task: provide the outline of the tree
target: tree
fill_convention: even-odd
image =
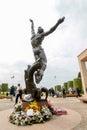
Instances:
[[[1,88],[1,84],[0,86],[0,95],[2,90]]]
[[[81,78],[81,72],[78,73],[78,78]]]
[[[61,91],[61,85],[56,85],[55,87],[55,91]]]
[[[66,81],[63,86],[64,86],[65,90],[68,91],[68,83]]]
[[[68,88],[73,88],[73,81],[68,81]]]
[[[82,89],[82,83],[81,78],[75,78],[73,82],[75,90],[77,88],[79,88],[81,91]]]
[[[4,92],[8,92],[9,88],[8,90],[8,84],[6,83],[2,83],[1,88],[1,89],[4,95]]]

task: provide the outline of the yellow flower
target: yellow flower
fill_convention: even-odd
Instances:
[[[25,108],[25,112],[29,109],[33,109],[35,113],[38,109],[40,112],[40,105],[39,107],[36,101],[32,101],[34,102],[30,102],[28,106]]]

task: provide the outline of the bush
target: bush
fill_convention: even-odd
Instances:
[[[76,97],[78,95],[74,94],[66,94],[66,97]]]
[[[82,82],[81,78],[75,78],[73,82],[74,88],[74,89],[79,88],[82,92]]]
[[[61,91],[61,85],[57,85],[56,87],[55,85],[55,91]]]
[[[68,81],[68,88],[73,88],[73,81]]]
[[[63,86],[64,86],[65,90],[68,91],[68,83],[66,81]]]

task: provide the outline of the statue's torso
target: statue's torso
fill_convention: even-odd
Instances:
[[[42,44],[42,42],[44,38],[44,36],[43,38],[41,34],[37,34],[35,35],[31,38],[31,43],[33,48],[37,47]]]
[[[45,38],[40,36],[42,35],[40,34],[39,34],[35,35],[35,36],[31,38],[31,42],[34,54],[35,58],[35,60],[41,59],[42,60],[45,62],[47,62],[46,56],[42,47],[41,47],[43,39]]]

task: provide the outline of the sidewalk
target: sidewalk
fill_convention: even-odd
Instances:
[[[35,124],[31,126],[28,126],[28,129],[33,130],[34,130],[34,128],[34,126],[36,130],[39,129],[37,130],[41,129],[50,130],[45,128],[47,128],[47,126],[48,124],[48,128],[49,128],[53,130],[57,130],[56,129],[52,129],[55,128],[54,127],[59,129],[58,130],[65,130],[65,128],[63,128],[63,125],[67,126],[65,125],[67,124],[67,125],[69,128],[70,123],[69,124],[68,123],[69,122],[71,122],[72,125],[73,124],[75,128],[71,127],[70,128],[70,129],[67,128],[67,130],[71,130],[69,129],[74,130],[87,130],[87,104],[84,103],[79,100],[77,100],[79,99],[75,97],[71,98],[72,97],[68,98],[70,97],[66,98],[55,98],[49,97],[49,99],[55,108],[56,107],[60,106],[67,109],[68,109],[70,117],[68,118],[67,118],[68,116],[67,115],[59,116],[58,115],[57,119],[54,119],[41,125],[39,124]],[[0,111],[1,111],[3,111],[1,112],[0,113],[0,116],[1,114],[3,115],[2,116],[7,115],[5,114],[3,114],[2,113],[2,112],[4,113],[6,112],[7,113],[8,116],[9,114],[9,113],[12,109],[10,108],[13,108],[14,102],[10,101],[10,99],[1,99],[0,102]],[[6,118],[7,121],[8,119],[6,116],[1,119]],[[11,127],[14,128],[11,126],[14,126],[14,125],[10,123]],[[81,119],[82,119],[80,123],[80,116],[81,114]],[[4,125],[5,122],[1,120]],[[79,117],[79,121],[78,123],[78,119]],[[0,128],[0,130],[4,130],[2,129]],[[75,126],[76,121],[77,123]],[[67,122],[66,124],[66,120]],[[61,123],[62,121],[62,125]],[[16,126],[18,128],[20,128],[18,127]],[[22,126],[21,129],[22,130]],[[26,129],[27,130],[27,126]],[[31,129],[32,127],[33,129]],[[15,129],[11,129],[13,130]],[[18,129],[16,129],[18,130],[20,129]],[[59,125],[60,123],[60,126]],[[58,127],[61,127],[59,128]]]
[[[3,118],[0,118],[0,130],[11,130],[9,129],[14,130],[21,130],[19,129],[24,130],[71,130],[71,129],[79,124],[81,120],[81,118],[80,114],[79,114],[76,112],[68,109],[67,112],[68,110],[68,114],[66,115],[57,116],[53,116],[53,119],[50,120],[44,123],[36,124],[34,124],[30,126],[31,125],[25,126],[18,126],[13,124],[8,121],[8,117],[9,115],[12,111],[12,109],[7,109],[9,110],[0,111],[0,116]]]
[[[0,111],[8,109],[13,108],[14,104],[14,101],[11,101],[11,99],[0,99]]]
[[[73,110],[77,112],[81,115],[81,119],[82,119],[79,125],[78,125],[74,128],[71,130],[87,130],[87,103],[85,103],[81,102],[78,98],[74,97],[60,98],[54,98],[50,97],[50,101],[51,101],[53,105],[58,106],[65,107],[65,108]]]

